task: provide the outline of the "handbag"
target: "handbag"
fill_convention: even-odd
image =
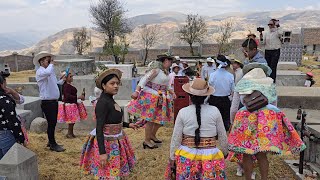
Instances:
[[[268,101],[267,97],[263,95],[260,91],[252,91],[254,92],[250,94],[246,96],[245,96],[243,100],[246,107],[249,112],[252,112],[257,110],[268,105]]]

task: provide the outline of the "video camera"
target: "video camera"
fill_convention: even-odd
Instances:
[[[258,26],[257,31],[261,33],[265,30],[264,27],[259,27]]]
[[[4,78],[6,78],[10,76],[10,69],[7,64],[5,65],[4,66],[4,70],[0,72],[0,75]]]

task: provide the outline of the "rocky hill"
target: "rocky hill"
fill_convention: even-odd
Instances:
[[[274,18],[280,19],[281,26],[285,29],[291,30],[295,33],[299,33],[302,26],[303,27],[320,27],[320,10],[317,11],[280,11],[264,12],[242,13],[229,13],[211,17],[206,15],[205,17],[208,27],[208,33],[204,43],[214,43],[216,38],[218,35],[219,27],[223,21],[230,20],[234,23],[234,27],[235,31],[232,35],[232,39],[243,39],[250,31],[256,33],[256,27],[261,26],[265,27],[269,19]],[[129,21],[133,28],[133,32],[127,36],[131,49],[138,49],[142,48],[139,33],[141,29],[141,25],[147,24],[150,25],[158,25],[159,29],[160,40],[155,46],[154,48],[166,48],[173,45],[186,45],[177,38],[177,31],[180,25],[184,23],[186,16],[186,14],[175,12],[162,12],[164,13],[140,15],[130,18]],[[72,44],[73,32],[78,28],[73,28],[69,29],[66,29],[59,32],[44,39],[32,46],[18,51],[21,54],[31,54],[31,52],[38,52],[42,50],[48,50],[56,54],[72,54],[75,52]],[[89,29],[89,33],[91,37],[92,45],[88,51],[100,51],[104,43],[104,35],[93,29]],[[12,53],[11,48],[6,51],[0,52],[0,55],[6,55]]]

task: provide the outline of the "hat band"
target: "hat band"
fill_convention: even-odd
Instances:
[[[204,94],[208,92],[208,88],[201,90],[199,90],[192,88],[191,85],[189,89],[191,93],[198,95]]]
[[[220,64],[218,68],[218,69],[223,68],[229,65],[228,64],[227,62],[223,62],[217,59],[216,61],[219,65]]]

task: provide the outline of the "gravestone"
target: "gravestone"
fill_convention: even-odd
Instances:
[[[35,153],[21,145],[16,143],[10,149],[0,161],[0,176],[7,178],[9,180],[35,180],[39,179],[38,168],[37,157]]]
[[[122,73],[122,78],[127,79],[131,79],[132,77],[132,70],[134,65],[132,64],[105,64],[106,67],[111,68],[120,69],[118,70],[122,71],[123,75]]]
[[[33,132],[40,134],[40,133],[44,133],[48,130],[47,129],[48,124],[46,119],[39,117],[36,118],[31,122],[30,131]]]

